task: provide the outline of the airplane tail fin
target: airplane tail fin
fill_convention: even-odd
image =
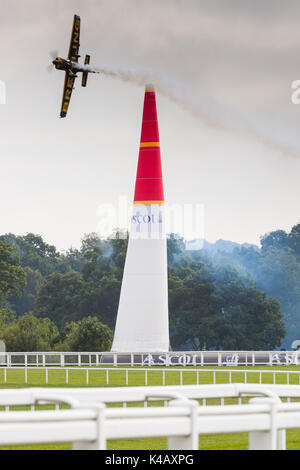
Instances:
[[[88,76],[88,72],[83,72],[82,79],[82,87],[86,87],[87,83]],[[90,63],[90,56],[88,55],[85,56],[85,60],[84,64],[86,65],[89,65]]]

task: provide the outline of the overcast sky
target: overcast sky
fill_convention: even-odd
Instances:
[[[157,97],[166,202],[170,204],[205,204],[205,238],[210,241],[222,238],[240,242],[259,243],[259,236],[276,229],[289,229],[300,220],[299,206],[300,196],[300,107],[291,103],[291,83],[300,77],[300,1],[252,0],[23,0],[0,0],[0,79],[7,85],[7,104],[0,105],[1,205],[0,234],[11,232],[18,234],[37,233],[62,250],[71,246],[78,247],[83,234],[96,231],[99,222],[98,207],[105,203],[117,204],[119,196],[133,198],[144,93],[143,87],[102,76],[89,76],[87,89],[82,89],[78,78],[66,120],[59,119],[64,74],[58,70],[48,74],[49,51],[57,49],[63,58],[67,55],[74,13],[82,17],[81,54],[90,53],[92,65],[125,70],[152,69],[154,76],[163,77],[164,88],[170,88],[170,95],[181,100],[182,107],[158,92]]]

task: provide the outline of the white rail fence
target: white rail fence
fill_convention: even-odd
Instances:
[[[99,388],[65,388],[53,387],[46,388],[4,389],[0,390],[0,406],[4,407],[33,405],[37,401],[41,402],[43,397],[54,396],[59,395],[62,402],[64,397],[73,399],[81,403],[101,403],[110,404],[148,402],[157,401],[157,396],[162,397],[160,401],[165,401],[162,395],[167,394],[175,395],[178,394],[187,399],[202,400],[203,405],[206,405],[206,399],[223,399],[223,404],[225,399],[248,397],[253,395],[259,395],[261,391],[267,390],[272,396],[276,395],[277,397],[291,400],[300,398],[300,385],[267,385],[234,383],[236,384],[202,385],[185,385],[181,386],[177,385],[169,386],[147,386]]]
[[[79,368],[73,367],[28,367],[0,367],[0,383],[7,385],[11,383],[28,384],[34,384],[38,383],[47,385],[60,383],[66,385],[74,384],[83,385],[124,385],[128,386],[137,381],[142,385],[170,385],[175,384],[182,385],[193,382],[191,383],[198,385],[202,383],[238,383],[236,382],[267,384],[300,384],[300,371],[294,370],[265,370],[249,369],[245,370],[235,369],[211,369],[205,368],[201,369],[181,368],[168,369],[164,368],[157,368],[153,369],[145,368],[140,368],[136,369],[130,368],[109,368],[83,367]]]
[[[106,449],[107,439],[134,439],[164,437],[168,437],[168,448],[173,450],[184,449],[197,450],[199,444],[198,439],[202,434],[237,433],[249,433],[249,449],[255,450],[264,449],[268,450],[285,449],[286,445],[285,430],[300,428],[300,403],[281,403],[279,396],[300,397],[300,386],[271,386],[236,384],[186,387],[140,387],[112,389],[50,389],[0,390],[0,406],[23,405],[35,405],[39,403],[61,403],[69,405],[71,409],[51,411],[11,411],[7,413],[0,413],[0,445],[10,445],[73,442],[73,449]],[[108,400],[122,401],[125,397],[127,401],[144,400],[167,400],[170,405],[166,407],[132,408],[106,408],[105,404]],[[250,404],[244,405],[211,406],[199,406],[198,399],[218,396],[251,397]]]
[[[0,365],[4,365],[9,367],[16,366],[58,366],[62,367],[69,366],[88,366],[111,365],[116,366],[121,365],[134,367],[135,366],[218,366],[226,365],[231,366],[242,365],[240,366],[278,365],[300,365],[300,351],[188,351],[179,352],[145,353],[123,353],[97,352],[14,352],[0,353]]]

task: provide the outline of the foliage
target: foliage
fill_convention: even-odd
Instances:
[[[15,259],[21,267],[30,267],[31,269],[38,270],[43,276],[48,274],[54,270],[59,268],[59,260],[60,256],[55,247],[44,242],[41,236],[30,233],[24,236],[16,236],[12,234],[8,234],[0,237],[0,241],[4,241],[15,247]]]
[[[13,255],[14,251],[11,245],[4,241],[0,241],[0,304],[4,301],[6,297],[10,295],[19,296],[20,292],[20,288],[24,286],[26,281],[26,277],[25,273],[22,268],[18,267],[16,260],[13,259]]]
[[[84,297],[84,284],[80,274],[73,272],[62,274],[58,272],[54,272],[48,276],[40,287],[36,301],[35,310],[35,314],[40,317],[48,318],[61,328],[68,322],[74,320],[78,320],[81,310],[81,304]]]
[[[48,351],[52,349],[59,336],[59,332],[56,326],[48,319],[39,319],[31,313],[28,313],[19,318],[17,322],[9,323],[6,320],[4,324],[0,325],[0,333],[1,339],[5,342],[7,351],[21,351],[19,352],[28,351]]]
[[[240,273],[244,275],[248,275],[256,284],[258,289],[265,292],[269,296],[275,298],[280,304],[284,322],[286,327],[286,334],[284,342],[284,346],[289,349],[293,340],[300,338],[300,229],[300,224],[294,226],[289,233],[282,230],[277,230],[264,235],[261,239],[261,250],[250,247],[242,247],[236,248],[230,253],[220,252],[214,255],[214,258],[210,258],[215,267],[220,266],[228,268],[233,267]]]
[[[205,252],[205,249],[193,252],[186,252],[184,240],[172,234],[168,240],[169,295],[170,329],[173,348],[264,349],[272,349],[280,346],[285,330],[282,320],[282,309],[288,331],[300,329],[297,314],[299,299],[299,230],[296,226],[290,234],[280,231],[262,237],[262,248],[240,247],[235,244],[217,244],[226,251]],[[23,347],[34,347],[39,342],[55,350],[59,344],[69,349],[73,345],[84,345],[83,340],[79,338],[78,324],[91,319],[112,330],[115,324],[127,247],[126,234],[116,232],[114,237],[104,240],[94,234],[84,235],[80,249],[71,248],[63,253],[59,253],[54,246],[47,244],[39,235],[29,234],[20,237],[10,234],[0,237],[0,241],[9,251],[10,269],[17,268],[27,281],[3,291],[2,299],[7,309],[11,309],[20,320],[30,312],[40,321],[49,321],[56,329],[53,337],[40,336],[36,344],[27,343],[23,338]],[[6,280],[0,269],[0,285]],[[92,333],[88,343],[95,345]],[[21,292],[21,298],[16,297],[17,291]],[[36,328],[37,324],[32,323],[32,329]],[[16,335],[19,327],[14,326]]]
[[[203,349],[232,350],[239,349],[250,350],[261,349],[274,349],[280,345],[285,332],[279,303],[273,299],[269,299],[246,279],[240,277],[236,271],[220,268],[215,271],[209,263],[204,264],[201,260],[197,261],[193,260],[183,268],[176,268],[171,270],[170,283],[170,308],[172,331],[173,348],[178,349],[184,344],[191,345],[190,349],[198,350]]]
[[[108,351],[111,347],[113,336],[112,331],[105,325],[100,322],[98,318],[90,316],[76,323],[74,322],[68,323],[62,333],[62,342],[57,347],[57,349],[65,351]]]

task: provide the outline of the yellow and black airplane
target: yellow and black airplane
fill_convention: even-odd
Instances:
[[[55,58],[52,63],[56,69],[65,71],[65,79],[60,118],[66,117],[75,81],[78,72],[82,72],[82,86],[86,87],[88,75],[90,73],[101,73],[98,71],[93,69],[89,66],[90,60],[90,56],[86,54],[84,65],[78,64],[80,41],[80,25],[81,21],[80,16],[74,15],[74,19],[71,39],[69,51],[67,60],[59,57]]]

